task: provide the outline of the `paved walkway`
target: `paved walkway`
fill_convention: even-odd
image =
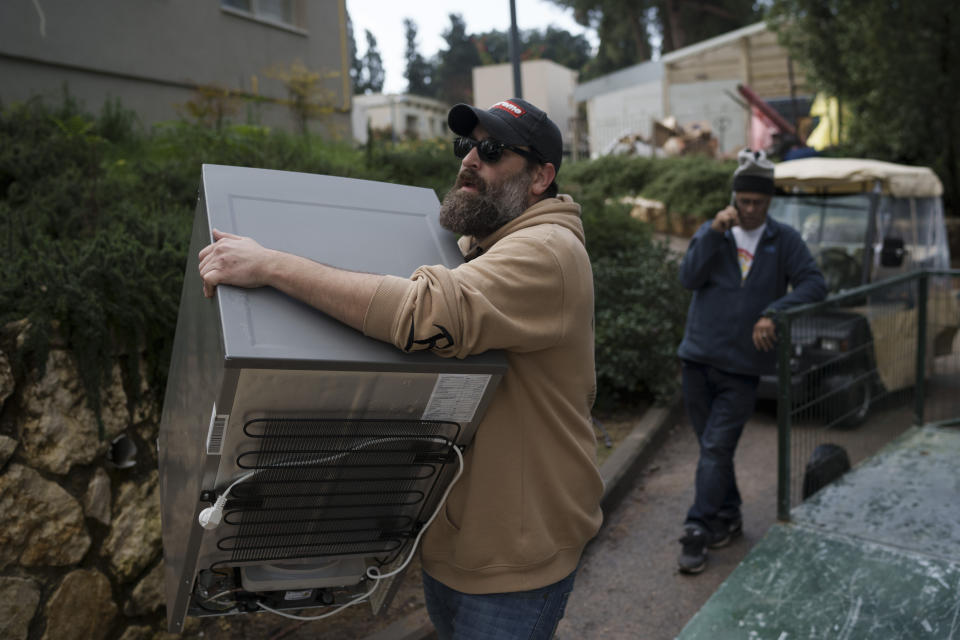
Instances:
[[[738,481],[744,500],[745,535],[727,548],[710,552],[707,571],[697,576],[686,576],[675,571],[683,519],[692,499],[692,481],[699,451],[692,430],[682,415],[672,423],[665,439],[630,486],[628,492],[617,507],[608,513],[604,527],[586,551],[566,613],[557,632],[558,640],[668,640],[675,637],[774,522],[776,511],[776,427],[773,412],[762,408],[747,425],[736,454]]]

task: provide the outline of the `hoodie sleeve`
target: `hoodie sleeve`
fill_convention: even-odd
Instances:
[[[767,307],[767,311],[780,311],[795,305],[816,302],[824,299],[828,293],[824,278],[807,246],[795,231],[791,229],[787,232],[789,240],[787,244],[789,248],[786,257],[786,273],[791,289],[787,294],[776,300]]]
[[[539,234],[516,233],[498,242],[487,253],[454,269],[437,266],[420,267],[408,280],[386,276],[375,294],[366,313],[363,330],[366,335],[389,342],[406,351],[430,349],[443,356],[461,358],[491,349],[529,351],[551,347],[563,338],[563,304],[572,269],[566,263],[562,246]]]
[[[682,285],[689,290],[699,289],[707,283],[711,274],[717,267],[716,258],[726,246],[723,233],[712,230],[710,220],[702,225],[691,239],[680,267],[680,277]]]

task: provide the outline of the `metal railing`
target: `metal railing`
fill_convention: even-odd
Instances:
[[[960,421],[960,291],[960,270],[913,272],[831,296],[823,302],[795,307],[776,315],[778,331],[777,419],[778,423],[778,519],[789,520],[790,509],[904,432],[909,426]]]

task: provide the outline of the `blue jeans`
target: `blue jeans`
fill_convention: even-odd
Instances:
[[[695,499],[687,514],[686,524],[698,524],[710,531],[719,531],[723,522],[740,518],[741,497],[736,482],[734,466],[734,453],[745,424],[754,410],[759,377],[729,373],[701,363],[683,361],[682,382],[685,408],[699,442],[700,450],[695,482]]]
[[[516,592],[485,594],[467,594],[451,589],[423,572],[423,584],[426,604],[429,616],[437,631],[439,640],[550,640],[564,612],[567,600],[572,591],[576,570],[561,581],[535,590]]]

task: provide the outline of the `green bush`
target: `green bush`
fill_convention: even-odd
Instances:
[[[452,184],[457,165],[447,143],[427,142],[380,146],[368,155],[350,146],[244,124],[214,129],[186,122],[167,122],[147,132],[140,127],[135,114],[110,101],[96,118],[86,113],[66,94],[61,105],[52,107],[37,99],[0,109],[0,239],[6,251],[0,264],[0,323],[27,317],[30,321],[25,347],[16,353],[17,364],[42,370],[55,329],[74,355],[92,408],[98,409],[99,393],[114,355],[146,351],[150,386],[159,401],[165,382],[201,165],[205,163],[278,169],[397,182],[433,188],[441,193]],[[135,393],[139,386],[137,366],[124,371],[127,389]]]
[[[134,356],[147,352],[149,387],[158,401],[164,389],[201,166],[206,163],[290,170],[394,182],[432,188],[441,196],[452,183],[458,166],[446,140],[375,145],[364,149],[250,125],[211,127],[172,121],[145,131],[134,114],[112,101],[95,117],[85,113],[68,96],[55,108],[36,100],[0,108],[0,239],[6,256],[0,263],[0,324],[27,317],[31,326],[25,346],[16,353],[17,366],[42,368],[53,333],[59,333],[76,358],[92,408],[97,409],[100,389],[114,355],[129,355],[124,377],[129,392],[140,387]],[[720,194],[710,195],[723,171],[708,163],[638,158],[605,158],[564,166],[559,187],[583,204],[587,244],[596,275],[597,367],[602,407],[652,397],[667,400],[674,392],[676,377],[663,374],[676,366],[675,349],[681,335],[687,294],[677,285],[676,259],[654,241],[648,227],[630,217],[627,206],[615,203],[618,196],[651,190],[678,199],[686,193],[702,204],[726,197],[726,176]]]
[[[581,204],[582,210],[582,219],[585,231],[588,252],[593,262],[602,257],[613,255],[635,246],[652,243],[652,235],[649,226],[629,216],[629,207],[625,205],[611,204],[593,206]]]
[[[585,211],[601,209],[611,201],[627,195],[636,195],[639,189],[653,178],[655,171],[655,161],[649,158],[614,156],[606,156],[595,160],[580,162],[563,167],[560,173],[558,183],[562,192],[569,193],[584,207]]]
[[[707,217],[723,207],[728,199],[733,163],[719,163],[702,157],[667,159],[627,157],[605,157],[565,168],[561,189],[571,193],[581,202],[588,249],[594,270],[596,327],[596,362],[598,382],[598,406],[605,409],[650,398],[663,402],[671,401],[677,391],[677,348],[682,338],[689,295],[679,284],[678,268],[679,258],[664,245],[655,241],[648,225],[629,216],[630,206],[617,202],[621,196],[637,194],[664,201],[670,210]]]
[[[676,350],[682,337],[689,294],[679,285],[678,259],[664,243],[648,242],[628,247],[616,253],[603,256],[593,261],[596,303],[596,362],[598,385],[598,407],[605,408],[631,403],[640,398],[653,398],[662,402],[671,401],[677,390],[677,361]]]
[[[119,352],[134,353],[145,347],[152,375],[164,375],[174,328],[190,213],[189,206],[170,207],[169,202],[148,197],[154,192],[125,156],[138,156],[143,140],[135,128],[135,118],[107,108],[99,121],[81,113],[69,99],[59,109],[49,109],[37,101],[12,106],[0,112],[0,237],[6,258],[0,262],[0,323],[26,317],[30,320],[25,348],[16,353],[17,365],[42,369],[55,327],[74,354],[91,406],[95,409],[113,356]],[[130,366],[126,377],[130,391],[138,389],[137,367]]]
[[[702,156],[688,156],[658,160],[654,178],[638,190],[638,194],[664,203],[668,211],[697,217],[704,220],[712,217],[730,203],[732,175],[737,164],[733,161],[721,162]]]
[[[453,185],[460,163],[452,153],[452,146],[449,140],[428,140],[403,142],[385,146],[375,146],[368,156],[368,168],[370,172],[370,178],[398,184],[414,185],[433,189],[440,200]]]
[[[732,161],[719,161],[702,156],[689,156],[673,158],[658,158],[619,156],[606,156],[596,160],[578,163],[562,170],[561,189],[572,194],[585,206],[598,207],[606,202],[617,201],[620,197],[637,195],[663,202],[668,211],[707,219],[729,203],[731,179],[736,163]]]

